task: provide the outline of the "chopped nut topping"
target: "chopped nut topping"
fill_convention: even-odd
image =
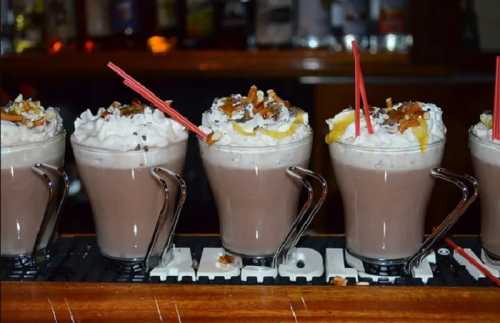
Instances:
[[[336,277],[331,278],[329,283],[332,285],[337,286],[347,286],[347,279],[343,278],[345,277],[336,276]]]
[[[235,260],[233,256],[227,255],[223,255],[218,258],[218,262],[222,264],[227,265],[232,264],[234,261]]]
[[[290,103],[281,99],[274,90],[267,90],[267,99],[263,92],[258,90],[258,89],[254,84],[250,88],[246,97],[236,96],[225,97],[223,103],[220,109],[231,118],[235,112],[243,111],[243,117],[240,121],[246,121],[252,118],[248,109],[247,111],[247,106],[251,105],[250,111],[254,114],[260,114],[264,119],[273,118],[277,118],[278,115],[282,106],[289,107]]]
[[[30,128],[43,125],[49,120],[53,117],[53,114],[45,113],[41,106],[40,101],[22,100],[15,100],[11,105],[1,108],[1,120],[9,121],[15,123],[22,124],[27,127]]]
[[[386,101],[388,107],[391,106],[391,109],[387,111],[389,118],[385,122],[385,124],[392,125],[398,124],[400,133],[404,133],[408,128],[416,127],[420,124],[418,120],[420,118],[425,118],[425,113],[418,102],[406,102],[397,110],[392,108],[392,99],[389,97]],[[391,100],[389,105],[389,99]],[[427,119],[429,116],[427,113]]]

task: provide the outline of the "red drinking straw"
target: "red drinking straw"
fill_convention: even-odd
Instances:
[[[360,122],[360,96],[359,79],[358,66],[359,65],[355,64],[355,70],[354,74],[355,84],[355,136],[358,137],[361,135]]]
[[[482,273],[494,283],[498,286],[500,287],[500,279],[499,279],[493,275],[490,271],[481,264],[478,262],[467,253],[462,248],[449,238],[444,239],[447,245],[457,252]]]
[[[495,91],[494,100],[493,119],[493,129],[492,134],[493,140],[500,140],[500,56],[496,56],[496,68]]]
[[[355,64],[355,83],[356,89],[359,93],[363,101],[363,106],[365,118],[367,129],[369,134],[373,134],[373,129],[370,115],[369,111],[369,107],[363,74],[361,64],[360,51],[359,47],[356,41],[354,39],[352,42],[352,47]],[[356,109],[358,115],[356,120],[357,124],[356,127],[358,127],[360,122],[359,117],[359,109],[357,106]],[[359,96],[357,94],[356,99],[359,100]],[[360,136],[357,132],[355,136]]]
[[[123,83],[137,93],[147,100],[156,107],[161,110],[167,114],[173,119],[180,123],[188,129],[195,133],[198,137],[204,141],[207,141],[208,134],[204,133],[201,129],[192,123],[186,118],[173,108],[166,102],[162,100],[158,97],[152,92],[128,74],[122,69],[116,65],[111,62],[108,62],[107,66],[124,79]]]

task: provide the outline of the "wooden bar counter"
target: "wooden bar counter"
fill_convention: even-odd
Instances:
[[[345,287],[323,286],[250,286],[137,284],[104,283],[1,282],[1,322],[85,322],[94,321],[117,322],[195,322],[199,321],[228,322],[322,322],[335,320],[380,322],[384,321],[481,322],[498,322],[500,318],[500,288],[398,287]]]

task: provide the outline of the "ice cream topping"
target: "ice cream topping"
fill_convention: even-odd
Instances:
[[[311,133],[311,129],[308,124],[308,114],[299,108],[291,106],[289,102],[280,98],[274,90],[269,90],[265,93],[253,85],[246,96],[236,94],[226,97],[215,99],[210,109],[203,113],[201,129],[210,134],[210,138],[215,144],[241,146],[264,146],[288,143],[300,140]]]
[[[500,145],[500,141],[495,140],[494,142],[493,139],[492,135],[493,129],[493,117],[491,111],[483,112],[480,116],[480,122],[479,122],[472,127],[472,133],[477,137],[484,141],[487,141],[497,143]]]
[[[57,135],[62,131],[62,119],[56,109],[51,107],[45,109],[39,101],[33,101],[29,99],[24,100],[21,94],[12,102],[4,107],[0,108],[1,116],[1,146],[9,146],[27,143],[44,141]]]
[[[337,141],[340,142],[369,147],[399,148],[417,146],[424,152],[427,148],[428,144],[436,142],[445,138],[446,130],[442,120],[442,110],[434,104],[418,102],[404,102],[393,105],[390,98],[386,100],[386,108],[371,107],[370,114],[372,119],[374,134],[369,134],[366,128],[366,123],[363,116],[361,116],[361,136],[355,137],[354,110],[351,108],[346,109],[327,121],[330,131],[324,140],[329,144]]]
[[[114,102],[107,108],[100,108],[94,116],[90,110],[86,110],[75,121],[75,131],[72,139],[77,143],[87,146],[107,149],[119,151],[127,151],[140,150],[147,151],[151,148],[156,147],[164,147],[171,143],[179,142],[186,139],[188,135],[184,127],[175,121],[165,116],[163,112],[149,107],[140,103],[139,101],[133,101],[130,105],[122,104],[118,102]]]

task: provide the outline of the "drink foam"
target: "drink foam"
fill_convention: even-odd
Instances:
[[[155,147],[144,150],[119,151],[86,146],[79,144],[75,139],[75,135],[71,135],[72,146],[75,158],[79,164],[83,164],[89,166],[102,168],[125,169],[140,168],[158,166],[166,164],[173,160],[184,159],[187,146],[187,139],[170,144],[164,147]]]
[[[471,127],[469,134],[469,140],[471,152],[473,155],[485,162],[500,167],[500,140],[493,140],[492,133],[492,115],[488,113],[483,113],[481,116],[481,121]]]
[[[215,99],[210,109],[203,113],[201,129],[207,133],[213,133],[216,140],[215,145],[228,145],[252,147],[257,146],[269,146],[289,143],[299,141],[309,135],[312,131],[308,123],[308,114],[299,108],[291,107],[289,103],[279,98],[273,90],[268,90],[266,95],[254,86],[252,86],[247,96],[236,94],[227,97]]]
[[[39,101],[33,101],[30,99],[24,100],[21,94],[9,105],[2,108],[1,133],[1,148],[37,142],[43,142],[60,134],[63,129],[62,119],[56,108],[52,107],[44,108]],[[11,117],[18,118],[18,121],[10,121],[3,118],[7,118]]]
[[[116,151],[137,151],[142,150],[146,152],[152,148],[158,148],[165,147],[171,144],[186,140],[188,136],[187,132],[184,127],[174,120],[166,117],[161,111],[135,103],[131,105],[123,105],[115,101],[111,106],[106,109],[101,107],[94,116],[90,110],[86,110],[75,121],[75,131],[72,137],[72,141],[78,144],[91,147]]]
[[[227,145],[213,145],[211,146],[199,140],[202,159],[207,162],[225,167],[243,169],[251,169],[257,172],[261,169],[271,169],[302,165],[307,165],[310,157],[312,146],[312,133],[298,142],[276,145],[265,147],[239,146]]]
[[[374,132],[369,135],[363,113],[360,119],[361,131],[360,136],[356,137],[355,132],[355,123],[351,122],[337,140],[329,144],[330,155],[339,162],[361,168],[385,171],[383,170],[401,171],[434,167],[440,164],[444,152],[446,129],[442,120],[442,110],[432,103],[399,103],[391,107],[393,113],[398,113],[406,105],[418,105],[421,119],[425,119],[426,129],[426,142],[424,146],[411,128],[401,128],[401,124],[409,120],[400,114],[401,120],[391,123],[390,116],[385,109],[373,107],[370,113]],[[352,107],[342,111],[333,118],[326,120],[330,131],[349,114],[353,113]]]
[[[65,132],[63,131],[58,135],[41,142],[10,146],[2,146],[1,155],[1,169],[11,169],[27,167],[31,167],[36,163],[46,163],[64,159],[65,147]]]

